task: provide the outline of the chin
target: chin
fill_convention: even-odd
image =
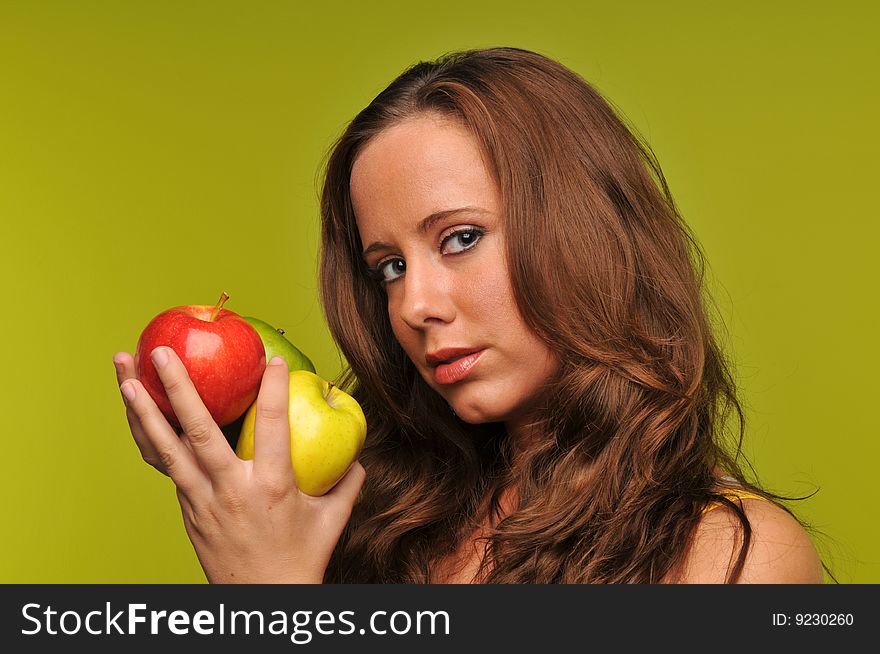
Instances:
[[[483,401],[478,397],[458,397],[454,398],[447,398],[448,403],[459,419],[469,424],[480,424],[494,422],[504,422],[509,414],[505,407],[500,407],[491,402]]]
[[[516,407],[509,406],[509,401],[500,405],[498,398],[508,395],[494,384],[487,385],[485,380],[476,381],[453,387],[438,386],[433,380],[423,376],[427,384],[444,399],[459,419],[468,424],[479,424],[495,422],[504,422]]]
[[[456,393],[448,393],[444,398],[460,420],[468,424],[500,423],[513,424],[527,423],[536,418],[535,412],[538,408],[537,395],[539,389],[522,389],[493,384],[480,388],[475,386],[458,389]]]
[[[474,425],[500,421],[499,420],[481,411],[468,408],[469,409],[462,409],[452,406],[452,408],[458,418],[468,424]]]

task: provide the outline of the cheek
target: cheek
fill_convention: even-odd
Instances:
[[[509,335],[510,331],[518,331],[521,324],[524,328],[514,297],[510,281],[503,269],[499,269],[496,273],[480,275],[478,282],[472,285],[460,304],[467,307],[467,313],[475,318],[483,328],[489,328],[493,333]]]
[[[481,325],[489,328],[496,343],[501,349],[508,364],[519,373],[529,377],[533,374],[541,377],[545,376],[547,369],[553,367],[556,358],[547,345],[529,328],[521,314],[517,305],[509,279],[506,275],[497,275],[485,279],[473,309],[479,312]]]

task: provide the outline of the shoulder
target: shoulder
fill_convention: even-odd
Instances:
[[[751,527],[751,542],[738,583],[777,584],[806,584],[823,583],[824,577],[820,559],[811,538],[803,527],[791,514],[772,502],[755,499],[743,499],[742,506]],[[681,583],[723,583],[739,554],[744,535],[742,526],[736,514],[729,507],[720,507],[703,514],[682,568]]]

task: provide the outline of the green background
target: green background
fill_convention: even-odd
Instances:
[[[143,463],[128,432],[110,358],[116,350],[133,351],[141,329],[159,311],[179,304],[213,304],[223,289],[231,296],[226,308],[282,326],[326,378],[334,376],[341,365],[316,299],[317,187],[323,157],[348,120],[407,65],[456,49],[503,44],[533,49],[557,59],[594,83],[649,140],[683,213],[705,248],[749,417],[746,450],[767,487],[786,494],[819,493],[795,506],[801,517],[825,532],[819,547],[843,583],[880,582],[878,494],[873,465],[880,450],[875,409],[878,311],[876,301],[878,98],[878,4],[866,2],[543,2],[446,2],[441,3],[159,2],[0,2],[0,262],[3,441],[0,582],[204,582],[204,577],[186,537],[171,483]]]

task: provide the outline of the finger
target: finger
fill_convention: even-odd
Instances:
[[[164,475],[170,476],[158,452],[150,441],[141,425],[138,417],[130,407],[126,407],[126,415],[131,433],[134,439],[143,460],[145,462]]]
[[[155,449],[145,434],[138,418],[131,407],[126,404],[126,415],[130,431],[142,456],[143,460],[164,474],[168,474],[161,462]],[[113,359],[116,370],[117,380],[120,386],[129,379],[136,379],[136,374],[133,357],[125,352],[119,352],[114,355]]]
[[[366,472],[359,461],[354,461],[346,473],[342,478],[324,497],[333,502],[337,502],[344,507],[350,512],[357,499],[366,477]]]
[[[158,347],[152,351],[151,358],[183,431],[188,438],[198,461],[213,480],[220,481],[239,461],[199,396],[184,366],[174,350],[168,347]]]
[[[290,450],[289,399],[289,371],[287,363],[282,357],[276,356],[269,362],[263,375],[259,394],[256,403],[256,413],[254,429],[254,468],[255,474],[266,479],[273,479],[277,482],[291,479],[293,474]]]
[[[135,379],[128,379],[121,385],[121,391],[129,408],[133,411],[142,428],[143,433],[164,469],[178,487],[187,494],[203,491],[210,486],[210,482],[201,471],[192,453],[181,441],[140,381]]]
[[[117,352],[113,357],[114,365],[116,369],[117,379],[119,386],[128,379],[133,379],[137,378],[133,356],[126,352]]]

